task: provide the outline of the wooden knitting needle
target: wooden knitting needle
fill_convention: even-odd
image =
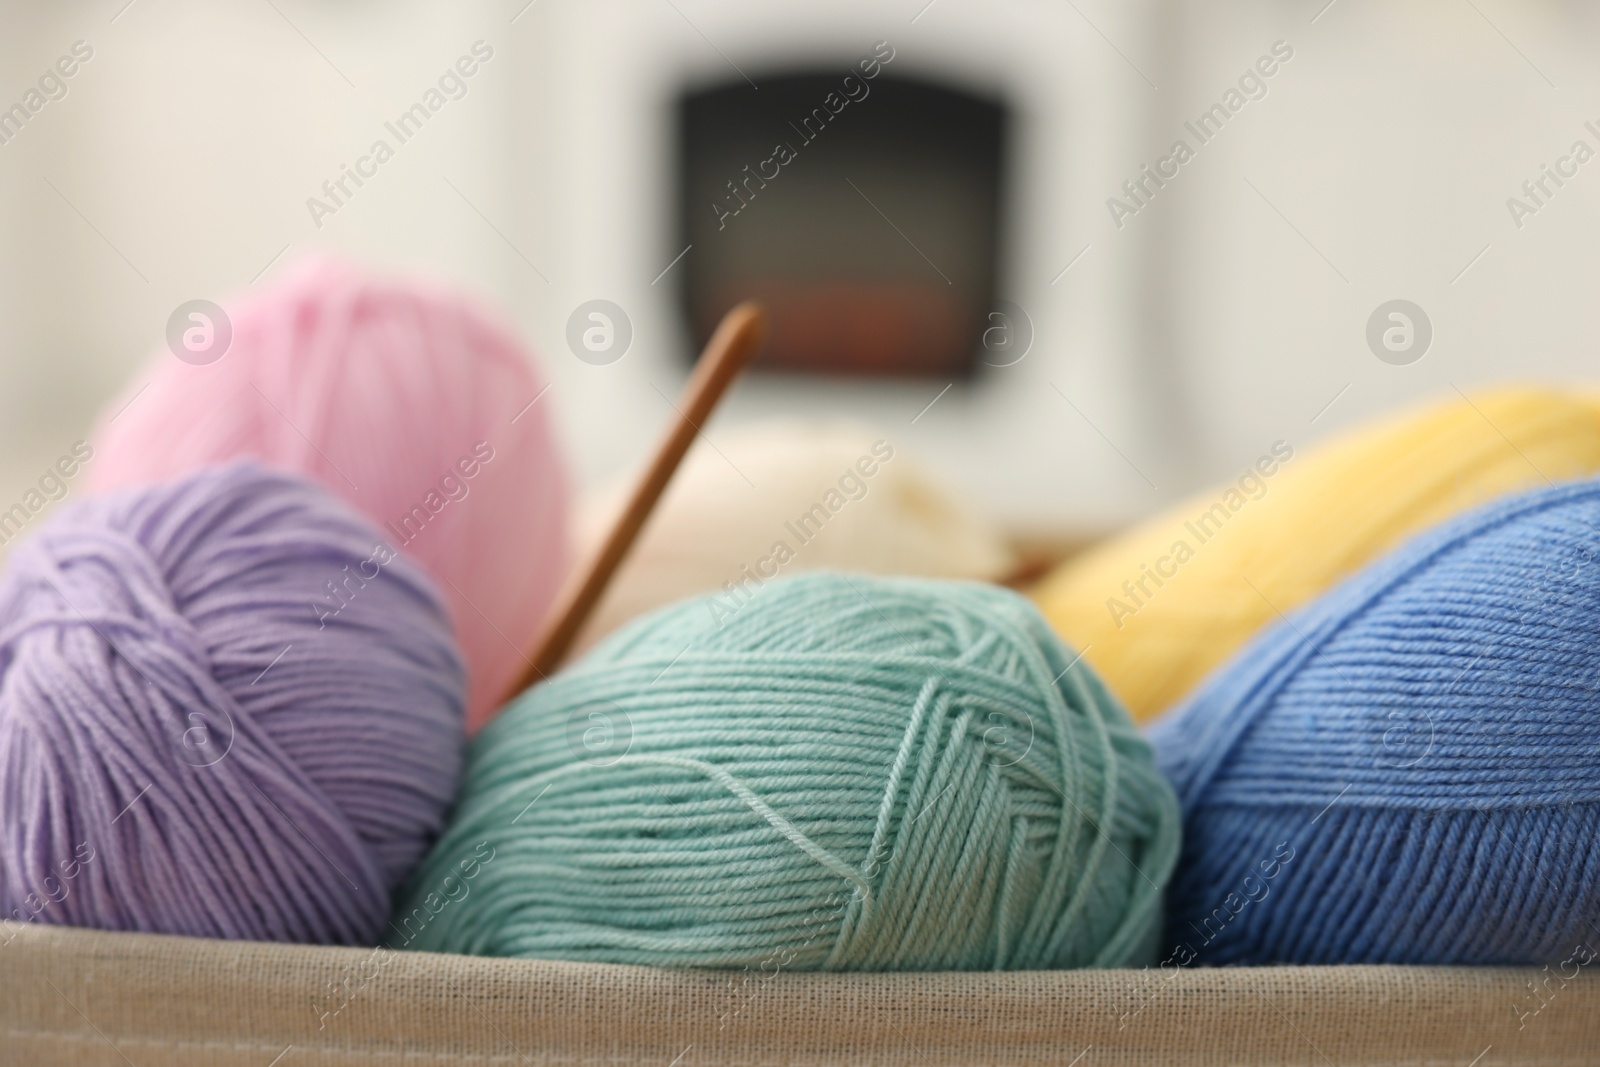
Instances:
[[[546,619],[527,668],[505,696],[505,703],[557,668],[622,562],[700,429],[730,383],[764,343],[766,328],[766,314],[756,303],[744,302],[730,310],[722,319],[694,367],[676,408],[677,415],[625,508],[598,551],[565,586]]]

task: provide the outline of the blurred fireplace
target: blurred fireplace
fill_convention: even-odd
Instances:
[[[682,246],[693,246],[678,276],[683,307],[700,348],[724,311],[742,298],[760,299],[773,316],[770,340],[757,367],[774,372],[859,376],[965,378],[973,373],[996,294],[1007,113],[1002,103],[921,79],[897,77],[882,69],[870,80],[843,66],[760,78],[758,91],[741,79],[685,94],[678,107],[678,199]]]

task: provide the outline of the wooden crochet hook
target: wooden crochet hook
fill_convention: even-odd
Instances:
[[[507,702],[558,667],[631,547],[700,429],[732,381],[764,343],[767,316],[757,303],[743,302],[729,311],[722,319],[698,360],[676,406],[677,416],[600,549],[570,579],[555,602],[534,645],[529,664],[501,702]]]

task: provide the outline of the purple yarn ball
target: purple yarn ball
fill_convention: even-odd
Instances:
[[[464,671],[440,598],[422,574],[381,541],[379,533],[323,489],[246,461],[68,506],[14,552],[0,586],[0,908],[8,919],[220,938],[374,945],[383,934],[390,897],[440,831],[458,785],[464,740]]]

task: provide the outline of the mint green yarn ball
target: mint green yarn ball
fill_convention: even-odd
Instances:
[[[957,970],[1131,966],[1152,962],[1163,919],[1162,896],[1180,844],[1177,801],[1125,711],[1020,595],[980,584],[820,574],[772,582],[737,600],[726,595],[685,601],[638,620],[509,707],[471,743],[463,791],[451,826],[401,896],[389,935],[392,947],[473,954],[672,966],[818,970]]]

